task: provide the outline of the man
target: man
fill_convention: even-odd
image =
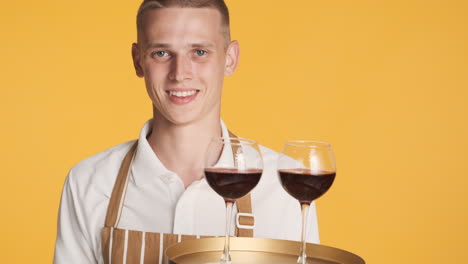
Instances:
[[[211,190],[203,176],[203,168],[206,149],[211,137],[228,136],[228,131],[220,117],[221,95],[224,77],[234,73],[239,59],[239,42],[230,40],[228,9],[223,0],[146,0],[141,4],[137,17],[138,42],[132,45],[133,61],[137,76],[144,78],[147,91],[153,105],[153,118],[146,123],[142,129],[138,140],[119,145],[82,161],[71,170],[64,185],[60,209],[54,263],[110,263],[112,257],[119,256],[146,260],[153,251],[144,249],[151,243],[150,237],[159,238],[162,244],[164,234],[175,234],[211,236],[224,235],[225,209],[223,199]],[[260,182],[251,194],[251,204],[255,222],[254,236],[281,239],[300,240],[301,220],[300,208],[297,202],[282,190],[276,174],[276,153],[262,146],[261,150],[264,160],[264,172]],[[318,243],[318,236],[315,209],[313,204],[309,213],[307,241]],[[137,247],[137,257],[121,250],[131,247]],[[137,246],[131,246],[137,236],[139,240]],[[122,248],[117,248],[116,243],[122,243]],[[117,234],[122,234],[120,242]]]

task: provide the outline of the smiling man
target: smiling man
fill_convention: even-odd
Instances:
[[[236,41],[230,42],[228,22],[222,19],[221,12],[214,8],[196,8],[190,7],[182,8],[166,4],[167,8],[156,8],[150,11],[150,6],[157,7],[160,2],[148,1],[142,7],[138,17],[138,44],[133,44],[132,51],[134,63],[137,75],[144,78],[148,93],[153,103],[154,118],[152,122],[152,133],[148,136],[148,141],[158,157],[169,170],[176,172],[187,186],[202,175],[203,159],[208,143],[212,137],[221,136],[220,115],[221,94],[224,76],[232,74],[236,68],[239,54],[239,46]],[[194,3],[187,1],[178,1],[183,2]]]
[[[228,137],[229,133],[220,116],[222,90],[224,77],[234,73],[239,59],[239,43],[230,39],[228,10],[223,0],[146,0],[141,4],[137,17],[138,42],[132,45],[132,54],[136,75],[144,79],[147,91],[153,106],[153,118],[144,125],[137,140],[121,144],[82,161],[71,169],[64,186],[60,209],[54,263],[162,263],[162,250],[172,243],[187,237],[179,235],[206,236],[219,236],[224,234],[225,211],[223,199],[211,189],[202,175],[206,149],[212,137]],[[281,239],[300,240],[301,214],[297,201],[282,190],[276,174],[276,153],[261,146],[264,163],[264,171],[261,181],[248,197],[234,210],[253,214],[249,223],[256,222],[252,232],[235,231],[238,235]],[[318,243],[318,233],[314,204],[309,212],[307,241]]]

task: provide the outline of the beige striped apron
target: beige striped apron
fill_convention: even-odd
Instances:
[[[102,251],[103,259],[105,264],[123,264],[127,263],[132,264],[136,263],[145,264],[162,264],[167,262],[163,257],[165,249],[169,246],[180,241],[200,238],[197,236],[189,235],[154,233],[121,229],[117,228],[119,222],[126,193],[126,187],[128,174],[135,151],[137,147],[137,143],[135,143],[126,155],[121,165],[111,196],[107,211],[105,222],[105,226],[102,230]],[[239,225],[253,226],[254,219],[247,215],[252,214],[250,193],[237,201],[238,212],[248,214],[245,216],[239,216]],[[236,226],[235,235],[243,237],[253,237],[253,229],[241,229]]]

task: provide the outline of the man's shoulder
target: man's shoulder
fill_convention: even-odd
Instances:
[[[71,168],[69,175],[71,181],[78,182],[88,182],[98,180],[96,177],[98,175],[102,175],[101,178],[106,177],[112,176],[111,178],[115,179],[117,172],[124,157],[130,149],[135,142],[135,139],[115,146],[96,154],[81,161]]]

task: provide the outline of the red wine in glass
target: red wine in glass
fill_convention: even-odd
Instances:
[[[212,189],[226,200],[233,201],[242,197],[249,193],[258,183],[261,177],[262,173],[262,169],[253,169],[241,170],[233,168],[206,168],[205,171],[205,176],[208,183]]]
[[[324,194],[331,186],[335,178],[336,173],[327,171],[311,172],[310,170],[298,168],[299,169],[288,169],[278,170],[282,185],[285,190],[302,204],[305,203],[310,204],[314,200],[318,198]]]

